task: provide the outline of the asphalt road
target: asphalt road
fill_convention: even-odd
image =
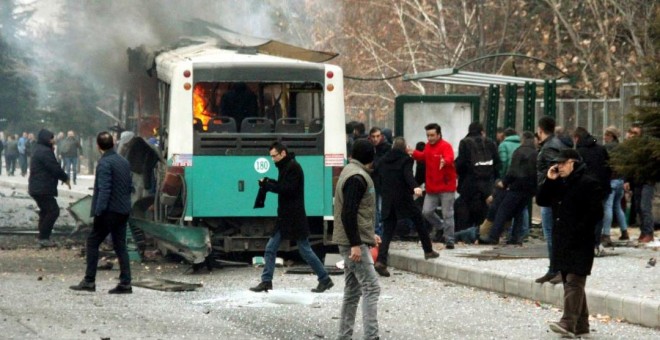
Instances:
[[[336,286],[324,294],[315,294],[308,291],[317,284],[314,275],[285,274],[283,269],[277,269],[272,292],[259,294],[248,291],[248,287],[258,283],[260,269],[250,267],[217,269],[209,273],[191,274],[188,265],[161,260],[147,263],[133,263],[133,281],[156,277],[191,283],[202,283],[203,287],[191,292],[167,292],[135,287],[132,295],[114,296],[106,293],[117,283],[118,270],[100,271],[97,280],[97,293],[73,292],[67,288],[82,278],[84,266],[79,247],[70,249],[42,250],[27,248],[0,251],[0,338],[7,339],[330,339],[336,338],[343,285],[343,275],[333,276]],[[561,312],[555,308],[530,301],[491,293],[393,269],[393,277],[381,279],[382,293],[379,303],[379,319],[382,339],[554,339],[558,337],[547,331],[547,322],[559,320]],[[591,321],[593,339],[659,339],[660,331],[601,318]],[[359,313],[355,338],[361,338],[362,333]]]

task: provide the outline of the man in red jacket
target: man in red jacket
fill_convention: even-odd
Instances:
[[[425,146],[423,151],[413,151],[412,155],[415,160],[419,162],[424,162],[426,167],[426,194],[423,205],[422,213],[427,220],[437,232],[443,227],[443,233],[446,249],[454,249],[454,207],[455,195],[457,184],[456,180],[457,178],[456,169],[454,163],[454,153],[451,145],[446,141],[442,139],[441,127],[436,123],[432,123],[425,126],[428,142]],[[442,208],[443,220],[438,216],[435,211],[440,203]]]

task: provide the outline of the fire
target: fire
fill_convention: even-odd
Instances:
[[[196,84],[194,88],[193,95],[193,116],[201,121],[203,125],[203,129],[207,130],[208,123],[211,118],[211,114],[205,110],[208,106],[204,88],[200,84]]]

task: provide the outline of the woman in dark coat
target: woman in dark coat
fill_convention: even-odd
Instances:
[[[605,194],[598,180],[586,174],[586,165],[582,162],[579,154],[574,149],[566,149],[561,151],[555,165],[550,167],[539,189],[537,196],[537,204],[544,206],[551,206],[554,219],[554,224],[552,234],[552,252],[554,268],[560,272],[564,286],[564,310],[561,321],[549,324],[550,329],[554,332],[569,336],[578,335],[585,335],[589,333],[588,312],[585,290],[586,278],[591,272],[594,258],[593,237],[596,225],[603,217],[602,201]]]
[[[265,263],[260,284],[249,289],[256,292],[272,290],[272,279],[274,274],[276,254],[282,239],[296,241],[300,255],[312,268],[317,275],[319,283],[312,291],[320,293],[330,288],[334,285],[323,265],[311,248],[308,239],[310,233],[304,203],[304,176],[302,168],[296,160],[293,153],[289,154],[285,146],[277,141],[271,145],[269,152],[278,170],[278,177],[277,181],[266,178],[260,180],[259,184],[262,189],[278,194],[278,202],[277,219],[274,233],[269,240],[265,250],[264,259]]]
[[[433,250],[429,232],[425,227],[421,211],[412,198],[414,194],[421,196],[422,190],[418,186],[413,175],[412,167],[414,160],[406,151],[406,141],[401,137],[396,137],[392,149],[382,157],[376,167],[375,174],[381,184],[382,208],[382,216],[384,224],[384,232],[382,242],[379,248],[378,259],[375,264],[375,268],[379,275],[387,277],[391,275],[387,269],[387,261],[389,248],[398,220],[405,219],[411,219],[419,236],[426,259],[438,257],[438,253]]]

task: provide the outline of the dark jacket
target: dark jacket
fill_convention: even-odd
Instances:
[[[560,151],[569,147],[568,145],[563,143],[558,137],[553,134],[549,136],[543,141],[539,143],[539,151],[537,157],[537,163],[536,167],[537,171],[537,183],[540,185],[545,178],[548,170],[551,165],[558,156]],[[542,206],[541,204],[538,205]]]
[[[79,141],[76,137],[67,137],[60,143],[62,149],[60,153],[62,157],[73,158],[78,157],[79,153],[82,153],[82,149],[81,145]]]
[[[603,189],[598,180],[586,174],[586,166],[582,163],[575,163],[575,169],[567,178],[552,180],[545,178],[539,188],[536,200],[540,206],[551,206],[554,220],[552,232],[552,253],[555,269],[564,272],[583,276],[590,275],[594,257],[594,239],[596,224],[603,218],[603,208],[602,201],[605,196]]]
[[[113,148],[103,153],[97,164],[92,205],[91,216],[99,216],[104,212],[112,212],[126,215],[130,214],[131,208],[131,195],[133,188],[130,166],[127,160],[116,153]]]
[[[482,136],[479,132],[475,134],[468,134],[465,138],[460,141],[458,156],[455,161],[458,178],[458,186],[457,190],[460,195],[472,196],[476,193],[480,193],[485,197],[491,194],[494,180],[500,177],[499,171],[501,162],[499,157],[497,145],[490,139]],[[487,179],[478,179],[473,175],[474,163],[471,158],[470,144],[466,139],[472,138],[477,144],[485,142],[486,150],[491,156],[493,161],[493,173],[491,178]]]
[[[612,177],[612,171],[609,162],[609,156],[607,150],[602,146],[598,144],[596,139],[593,136],[589,135],[584,140],[580,140],[577,142],[576,149],[582,158],[587,167],[587,173],[601,182],[601,185],[607,195],[611,191],[610,186],[610,180]]]
[[[38,135],[38,141],[34,148],[30,164],[30,170],[28,188],[28,193],[33,196],[39,195],[58,196],[57,190],[58,180],[65,182],[69,179],[66,173],[62,170],[55,156],[53,147],[50,141],[54,136],[52,132],[42,129]]]
[[[374,147],[374,156],[373,165],[374,169],[377,168],[380,162],[384,155],[388,153],[391,149],[391,145],[385,141],[382,142]],[[381,184],[379,178],[372,172],[372,179],[374,183],[376,192],[379,196],[381,193],[381,187],[380,189]]]
[[[19,153],[18,148],[18,144],[16,140],[12,140],[10,141],[8,140],[5,145],[5,157],[18,157]]]
[[[418,186],[413,175],[412,168],[414,160],[404,151],[397,149],[391,149],[380,161],[379,166],[376,171],[376,175],[381,183],[381,192],[382,202],[381,215],[384,221],[390,216],[399,219],[410,217],[419,212],[419,208],[415,204],[413,200],[414,189]],[[397,215],[391,215],[393,211]]]
[[[262,186],[269,191],[278,194],[277,223],[276,221],[275,231],[279,230],[283,239],[296,240],[307,238],[310,232],[305,209],[304,192],[304,174],[302,168],[296,160],[294,153],[287,153],[287,156],[275,164],[279,171],[277,181],[271,180],[266,181]]]
[[[537,152],[533,143],[526,143],[517,148],[512,155],[511,163],[506,174],[503,179],[503,183],[506,188],[513,191],[518,191],[525,192],[532,195],[536,192],[537,186],[536,168]]]

